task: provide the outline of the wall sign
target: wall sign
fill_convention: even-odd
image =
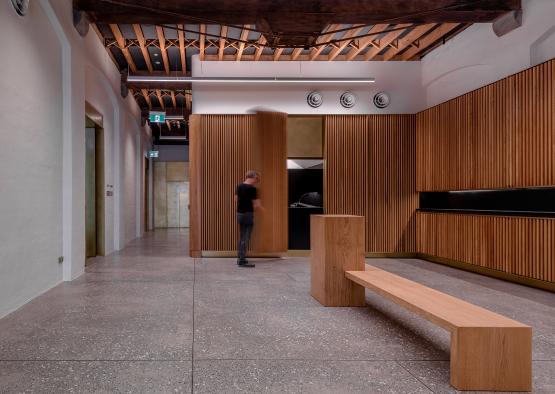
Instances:
[[[149,114],[149,121],[152,123],[164,123],[166,119],[166,113],[164,112],[154,111],[150,111]]]
[[[159,156],[159,151],[155,150],[152,150],[148,151],[148,157],[151,158],[158,158]]]

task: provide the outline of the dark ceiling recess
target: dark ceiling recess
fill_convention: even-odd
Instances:
[[[311,0],[250,0],[244,1],[218,0],[74,0],[74,13],[85,13],[114,61],[122,72],[131,74],[156,75],[190,75],[191,56],[198,54],[201,60],[260,61],[386,61],[393,60],[410,61],[419,60],[429,52],[464,30],[473,23],[491,22],[504,15],[521,9],[521,0],[368,0],[364,1],[338,0],[315,1]],[[191,110],[191,86],[165,84],[127,84],[130,93],[136,98],[144,113],[154,108],[164,108],[183,112],[186,120]],[[164,126],[176,132],[183,132],[187,125],[184,120],[175,131],[172,124]]]
[[[324,1],[302,0],[246,0],[169,0],[165,1],[131,0],[75,0],[77,8],[89,12],[93,21],[100,23],[138,24],[215,24],[239,27],[245,25],[251,25],[266,36],[266,40],[273,45],[310,45],[319,34],[330,24],[390,24],[409,23],[414,24],[437,23],[468,23],[491,22],[503,14],[521,8],[520,0],[380,0],[355,1],[349,0],[328,0]]]

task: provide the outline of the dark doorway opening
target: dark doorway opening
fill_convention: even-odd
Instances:
[[[102,126],[88,116],[86,117],[85,140],[85,222],[86,258],[88,259],[100,255],[105,255],[104,200],[104,132]]]

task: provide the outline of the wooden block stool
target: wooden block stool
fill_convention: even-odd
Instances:
[[[365,306],[365,288],[346,278],[344,271],[365,270],[364,251],[365,230],[364,228],[364,216],[344,215],[311,215],[311,295],[324,306],[339,307]]]

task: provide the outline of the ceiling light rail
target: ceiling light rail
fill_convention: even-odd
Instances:
[[[375,82],[375,78],[368,77],[360,78],[354,78],[350,77],[346,78],[307,78],[273,77],[198,77],[176,76],[147,76],[129,75],[126,82],[145,83],[264,83],[280,83],[284,84],[299,83],[321,83],[350,84],[369,84]]]

